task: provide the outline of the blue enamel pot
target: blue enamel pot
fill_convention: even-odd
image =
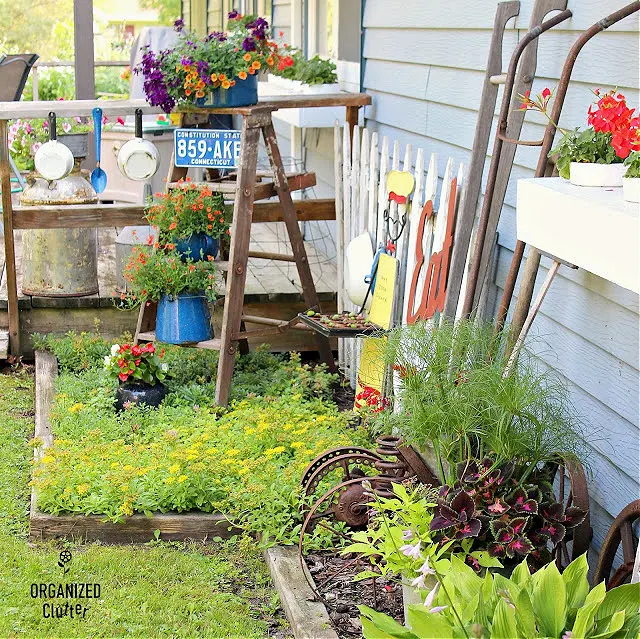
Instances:
[[[171,344],[180,344],[195,343],[211,339],[213,334],[208,304],[204,296],[192,294],[180,294],[175,297],[164,295],[158,302],[156,325],[156,340]]]
[[[204,233],[195,233],[188,237],[180,239],[174,239],[173,242],[175,244],[176,250],[180,255],[182,261],[186,261],[188,256],[194,261],[200,261],[208,259],[208,257],[214,258],[217,256],[219,248],[219,238],[214,238]]]
[[[200,107],[235,107],[252,105],[258,103],[258,85],[257,74],[249,75],[244,81],[237,77],[235,79],[235,85],[227,89],[218,88],[211,90],[208,94],[201,98],[196,98],[196,105]]]

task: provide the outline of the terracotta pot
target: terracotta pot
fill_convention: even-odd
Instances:
[[[626,168],[622,163],[614,164],[582,163],[572,162],[570,166],[570,182],[575,185],[580,186],[603,187],[621,187],[624,174]]]
[[[640,178],[628,178],[624,177],[623,180],[623,197],[625,201],[638,203],[640,201]]]

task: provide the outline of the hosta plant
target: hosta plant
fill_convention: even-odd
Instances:
[[[361,607],[364,639],[398,638],[405,639],[451,639],[455,638],[478,639],[533,639],[537,638],[558,639],[636,639],[640,630],[640,616],[638,612],[640,597],[640,584],[624,585],[606,592],[604,581],[590,590],[587,578],[588,566],[585,554],[573,561],[561,575],[553,562],[532,575],[523,560],[508,579],[499,574],[487,572],[483,579],[457,558],[453,556],[450,570],[428,594],[424,605],[410,605],[408,609],[408,629],[389,617],[365,606]]]
[[[537,470],[524,482],[514,479],[514,464],[497,465],[490,457],[479,460],[470,460],[458,465],[458,479],[454,484],[441,487],[430,529],[438,543],[450,546],[451,552],[464,552],[468,563],[478,570],[482,567],[471,551],[486,550],[490,556],[499,559],[507,569],[526,557],[531,569],[536,569],[552,560],[551,552],[565,537],[568,530],[582,523],[586,515],[585,511],[577,507],[565,507],[555,499],[548,476]]]
[[[402,578],[414,588],[425,589],[425,581],[436,574],[443,575],[449,570],[451,549],[457,542],[453,539],[438,544],[439,533],[431,530],[438,499],[436,489],[420,484],[413,486],[394,483],[392,487],[395,498],[380,497],[372,493],[369,527],[365,530],[350,533],[353,543],[344,548],[343,553],[356,552],[369,559],[372,569],[360,573],[356,578],[363,579],[381,575],[390,580]],[[501,562],[482,550],[468,552],[475,564],[485,567],[502,567]]]

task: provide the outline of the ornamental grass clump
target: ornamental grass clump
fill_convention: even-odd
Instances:
[[[143,75],[144,89],[148,102],[153,106],[159,106],[168,114],[178,103],[192,103],[214,89],[229,89],[239,83],[246,82],[248,77],[256,74],[262,69],[270,69],[279,63],[278,44],[266,38],[270,26],[263,17],[243,16],[236,11],[228,13],[227,32],[212,32],[203,38],[185,30],[183,19],[176,20],[174,27],[179,36],[177,44],[172,48],[155,53],[147,47],[138,66],[134,68],[134,73]]]
[[[559,459],[575,459],[582,450],[580,422],[569,400],[567,390],[551,371],[541,369],[526,351],[521,352],[518,366],[505,376],[505,347],[508,337],[508,330],[494,336],[493,325],[469,320],[453,322],[445,320],[439,325],[428,322],[421,322],[391,330],[383,354],[386,362],[398,372],[399,386],[396,401],[401,410],[383,410],[372,418],[375,430],[397,433],[420,450],[433,449],[435,460],[434,470],[442,484],[452,484],[457,480],[456,469],[459,463],[491,456],[496,464],[513,463],[520,481],[524,481],[540,465],[548,462],[557,463]]]

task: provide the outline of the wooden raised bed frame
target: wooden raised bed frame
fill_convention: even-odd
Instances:
[[[230,523],[224,515],[197,512],[177,513],[158,513],[150,517],[140,514],[130,516],[120,523],[106,521],[103,515],[51,515],[39,511],[36,506],[37,498],[34,487],[31,494],[30,515],[30,541],[64,538],[80,538],[86,541],[100,541],[113,544],[145,543],[154,539],[156,530],[160,530],[160,540],[203,540],[215,537],[227,538],[239,532],[238,529],[230,529]],[[35,458],[37,462],[43,455],[45,450],[53,444],[53,435],[51,431],[50,412],[55,393],[55,381],[57,374],[57,361],[54,355],[46,352],[38,351],[36,355],[36,394],[35,435],[43,442],[41,447],[37,448]]]

